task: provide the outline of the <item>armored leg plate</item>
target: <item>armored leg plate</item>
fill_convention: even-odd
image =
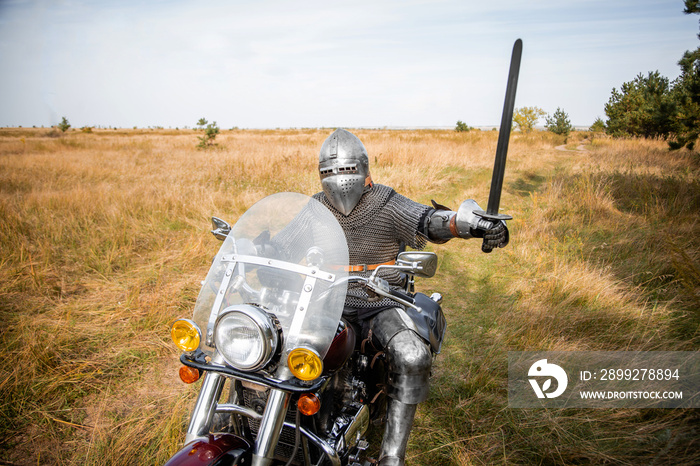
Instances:
[[[432,361],[432,354],[428,345],[413,329],[411,321],[402,309],[391,309],[382,312],[372,320],[370,327],[377,341],[385,351],[388,371],[387,388],[388,396],[403,403],[414,404],[424,401],[428,397],[430,372]]]

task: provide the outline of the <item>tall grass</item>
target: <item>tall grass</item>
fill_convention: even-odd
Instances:
[[[0,443],[5,464],[161,464],[179,447],[197,388],[179,383],[177,354],[167,338],[170,321],[190,314],[200,283],[219,244],[208,232],[210,215],[233,220],[264,195],[285,190],[314,194],[319,188],[316,166],[318,149],[330,130],[223,131],[216,151],[197,151],[195,131],[94,130],[92,134],[72,132],[55,139],[44,130],[0,129],[0,391]],[[510,246],[485,256],[476,240],[430,247],[442,258],[437,278],[419,282],[422,290],[442,292],[449,326],[443,353],[436,359],[430,399],[421,405],[409,448],[409,464],[580,463],[631,464],[698,464],[696,412],[680,410],[515,410],[507,409],[507,350],[697,350],[700,301],[700,159],[691,152],[668,152],[661,141],[603,139],[575,132],[566,143],[585,143],[586,153],[553,150],[565,140],[545,133],[512,136],[502,208],[513,215]],[[497,135],[491,132],[357,130],[369,152],[373,178],[421,202],[437,201],[455,209],[463,199],[473,198],[485,206]]]

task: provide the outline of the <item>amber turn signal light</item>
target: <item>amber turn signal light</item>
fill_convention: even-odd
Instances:
[[[181,379],[184,383],[190,384],[196,382],[200,377],[200,373],[198,369],[191,367],[183,365],[179,370],[179,375]]]
[[[311,416],[315,414],[320,410],[321,404],[319,398],[314,394],[310,393],[301,395],[297,403],[298,411],[302,414],[306,416]]]

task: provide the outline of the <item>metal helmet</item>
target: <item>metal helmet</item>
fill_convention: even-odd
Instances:
[[[344,215],[348,216],[360,200],[364,192],[372,186],[367,152],[362,142],[353,134],[343,129],[337,129],[324,142],[321,148],[319,158],[319,170],[322,188],[327,198],[334,207]]]

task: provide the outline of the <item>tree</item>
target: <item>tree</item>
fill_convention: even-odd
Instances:
[[[646,77],[640,74],[632,82],[624,83],[619,92],[613,88],[612,95],[605,108],[608,119],[606,132],[615,136],[630,135],[634,136],[670,138],[668,144],[671,149],[679,149],[685,147],[692,150],[700,135],[700,47],[693,51],[686,51],[678,63],[681,69],[681,75],[671,83],[657,71],[648,73]],[[700,13],[700,0],[684,0],[686,14]]]
[[[201,129],[205,126],[206,126],[208,122],[207,121],[205,118],[200,118],[197,123],[197,126],[202,127],[199,129]]]
[[[469,126],[465,123],[460,120],[458,120],[456,124],[455,131],[458,132],[467,132],[473,129],[473,128]]]
[[[523,107],[515,109],[513,117],[513,122],[521,132],[529,133],[533,130],[535,125],[540,118],[546,115],[545,111],[538,107],[534,106],[535,107]]]
[[[645,76],[641,73],[632,81],[623,83],[619,91],[613,88],[611,97],[605,107],[605,112],[608,117],[606,132],[614,136],[641,136],[647,138],[658,137],[667,138],[672,130],[674,116],[676,112],[676,104],[672,95],[669,80],[656,71],[650,72]]]
[[[683,57],[678,63],[681,69],[681,74],[674,84],[673,95],[678,107],[673,130],[673,140],[669,141],[670,148],[675,150],[684,147],[692,150],[700,134],[700,46],[694,52],[686,51]],[[700,13],[699,0],[685,0],[685,14]]]
[[[677,80],[673,90],[674,99],[678,106],[673,129],[673,140],[669,141],[670,149],[678,149],[685,147],[692,150],[700,134],[700,47],[696,51],[692,52],[687,51],[679,62],[682,70],[681,76]]]
[[[568,114],[558,107],[557,109],[551,117],[549,116],[546,117],[546,123],[545,127],[547,130],[559,135],[567,136],[574,129],[569,120]]]
[[[57,126],[62,132],[66,132],[71,126],[68,121],[66,117],[64,117],[66,116],[62,117],[62,121]]]
[[[219,134],[220,130],[215,122],[207,124],[208,125],[204,129],[204,135],[197,138],[201,141],[197,146],[198,148],[205,149],[216,146],[214,142],[216,135]],[[198,121],[198,126],[203,126],[202,122],[203,120],[205,125],[207,121],[202,118]]]
[[[606,128],[605,122],[599,117],[597,117],[593,124],[590,126],[589,130],[593,132],[605,132]]]

